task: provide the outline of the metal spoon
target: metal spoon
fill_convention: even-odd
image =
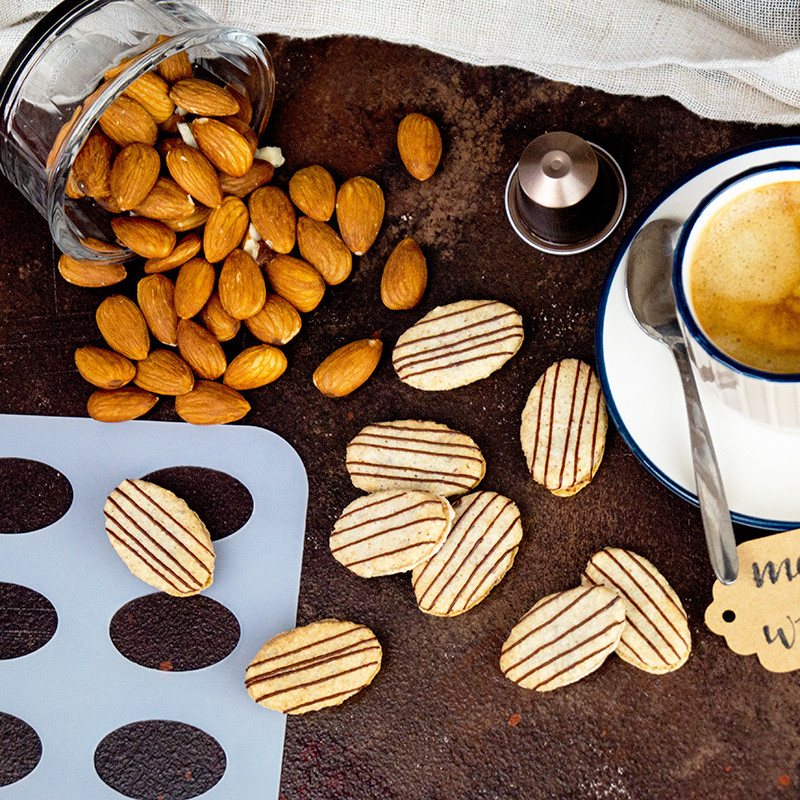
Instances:
[[[667,218],[648,222],[635,236],[629,251],[626,272],[627,297],[631,310],[639,325],[648,335],[669,347],[675,359],[682,381],[688,415],[693,464],[701,513],[711,565],[719,581],[725,584],[734,583],[738,574],[738,556],[728,505],[708,427],[689,360],[686,343],[678,323],[672,283],[673,253],[681,223]]]

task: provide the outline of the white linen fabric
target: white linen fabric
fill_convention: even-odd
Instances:
[[[256,31],[305,38],[333,35],[358,35],[422,47],[472,64],[515,66],[551,79],[622,94],[671,96],[699,115],[717,119],[792,125],[800,122],[800,0],[195,0],[197,5],[224,24]],[[0,0],[0,65],[38,18],[53,6],[57,0]]]

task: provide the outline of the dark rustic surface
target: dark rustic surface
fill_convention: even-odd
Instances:
[[[279,77],[275,108],[264,142],[280,145],[287,159],[276,180],[283,186],[296,168],[321,162],[340,180],[360,173],[376,179],[386,192],[387,214],[380,236],[346,283],[332,290],[287,349],[291,368],[276,384],[247,394],[254,408],[244,422],[269,428],[289,440],[304,461],[311,484],[298,623],[332,616],[366,623],[384,646],[384,666],[372,685],[345,705],[288,721],[282,784],[284,800],[430,800],[494,798],[728,798],[732,800],[799,796],[800,694],[796,675],[770,675],[754,659],[736,656],[702,624],[712,585],[698,511],[672,495],[641,466],[615,431],[610,430],[605,457],[595,481],[573,498],[557,499],[529,480],[518,440],[519,417],[529,389],[551,362],[571,355],[593,362],[594,320],[604,275],[627,228],[658,192],[685,170],[729,148],[794,131],[701,120],[671,100],[619,97],[548,81],[508,68],[475,68],[413,48],[347,38],[302,42],[267,36]],[[512,571],[483,603],[453,620],[426,616],[417,610],[407,575],[363,581],[340,566],[328,552],[327,537],[340,510],[357,495],[344,470],[345,443],[366,423],[395,418],[433,419],[465,432],[477,440],[489,463],[482,487],[508,495],[521,509],[525,536]],[[518,618],[541,596],[576,585],[587,558],[609,544],[629,547],[652,561],[670,581],[688,611],[695,650],[684,668],[665,677],[646,675],[612,656],[592,677],[548,695],[526,692],[504,679],[498,668],[499,647]],[[76,289],[59,279],[45,223],[5,181],[0,187],[0,412],[83,416],[90,391],[71,362],[76,346],[102,343],[93,321],[93,309],[108,291]],[[521,351],[501,371],[479,383],[446,393],[428,394],[400,384],[386,355],[370,382],[347,399],[326,400],[311,385],[311,373],[328,351],[351,340],[380,333],[388,351],[402,330],[439,303],[483,297],[509,302],[524,315],[526,339]],[[630,204],[618,232],[587,254],[561,258],[535,252],[512,234],[502,206],[505,180],[526,144],[541,132],[570,129],[608,149],[619,161],[629,181]],[[428,259],[430,282],[421,306],[410,312],[389,312],[379,302],[382,264],[403,236],[416,237]],[[412,110],[424,111],[439,123],[446,146],[440,168],[431,180],[419,184],[404,171],[394,146],[397,123]],[[162,401],[148,418],[176,420],[171,403]]]

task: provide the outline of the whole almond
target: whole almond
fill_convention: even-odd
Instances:
[[[261,310],[252,317],[245,319],[245,324],[253,335],[262,342],[274,345],[282,345],[287,343],[299,333],[302,323],[300,315],[295,307],[281,296],[274,294],[269,294]]]
[[[133,59],[133,57],[123,57],[118,64],[106,70],[104,74],[104,80],[107,81],[111,80],[123,71]]]
[[[211,297],[201,313],[201,318],[205,326],[215,337],[218,341],[223,342],[233,339],[239,331],[241,326],[241,321],[229,315],[224,309],[221,303],[218,293],[213,293]]]
[[[172,115],[174,108],[174,103],[168,95],[169,87],[166,81],[154,72],[146,72],[130,84],[123,90],[123,94],[139,102],[148,112],[157,123],[163,123]]]
[[[75,177],[74,173],[71,169],[68,174],[65,186],[65,193],[67,197],[74,199],[79,199],[86,196],[80,188]]]
[[[137,217],[125,217],[121,216],[114,218],[111,222],[111,226],[118,241],[135,253],[146,258],[162,258],[168,256],[175,247],[176,239],[175,233],[159,221]]]
[[[156,149],[160,156],[165,159],[171,150],[185,142],[180,135],[170,135],[159,138],[156,144]]]
[[[116,151],[116,147],[112,142],[102,131],[95,129],[89,135],[74,160],[72,170],[74,178],[80,190],[86,195],[93,197],[104,197],[110,194],[111,163]]]
[[[313,384],[325,395],[331,397],[341,397],[349,394],[359,387],[371,376],[378,364],[382,351],[382,342],[377,339],[363,339],[349,343],[330,354],[316,369],[313,374]]]
[[[81,243],[90,250],[102,255],[113,255],[115,256],[124,254],[124,249],[117,245],[93,237],[87,236],[80,239]]]
[[[177,345],[177,327],[179,319],[174,307],[174,286],[171,280],[164,275],[154,274],[141,279],[137,285],[137,300],[141,311],[153,336],[163,344],[173,346]]]
[[[180,319],[178,326],[178,348],[182,357],[190,366],[198,377],[213,380],[222,376],[227,366],[227,361],[223,350],[218,341],[210,332],[200,325],[190,320]]]
[[[239,105],[234,96],[226,89],[203,79],[195,78],[186,78],[176,82],[170,87],[169,94],[170,99],[179,107],[193,114],[212,116],[225,116],[238,114]]]
[[[117,204],[115,199],[110,195],[103,197],[96,197],[92,199],[103,209],[111,214],[121,214],[122,211]],[[79,197],[85,196],[81,191]],[[67,193],[70,197],[70,196],[68,191]]]
[[[103,422],[120,422],[137,418],[151,410],[158,400],[158,396],[134,386],[127,386],[119,389],[109,390],[99,389],[90,396],[87,403],[87,411],[93,419]]]
[[[200,425],[223,424],[239,420],[249,412],[250,404],[235,390],[220,383],[204,380],[198,380],[191,392],[178,396],[175,401],[175,410],[182,419],[190,423]]]
[[[240,249],[234,249],[226,258],[219,275],[218,290],[221,303],[226,312],[233,317],[240,320],[253,316],[263,307],[267,295],[265,280],[260,268],[249,254]]]
[[[248,95],[244,92],[229,84],[226,84],[226,88],[239,104],[239,109],[236,116],[244,122],[249,125],[252,119],[253,111],[252,104]]]
[[[115,99],[99,118],[99,124],[105,134],[113,141],[121,147],[137,141],[152,145],[156,142],[158,131],[155,121],[141,104],[129,97],[122,95]]]
[[[278,253],[288,254],[294,248],[296,237],[296,215],[290,199],[282,190],[274,186],[262,186],[254,191],[250,196],[248,204],[251,221],[261,237],[271,249]]]
[[[74,259],[63,253],[59,258],[58,267],[59,271],[63,278],[68,282],[81,287],[95,288],[113,285],[122,281],[127,277],[127,270],[123,264],[79,259]]]
[[[195,229],[205,225],[211,213],[211,209],[203,206],[197,206],[194,212],[190,215],[184,218],[177,220],[164,220],[164,224],[171,230],[175,232],[183,232]]]
[[[206,260],[199,257],[194,257],[181,266],[176,279],[174,303],[177,314],[181,319],[190,319],[200,312],[212,294],[216,279],[216,272],[213,266]]]
[[[136,367],[129,359],[114,351],[92,346],[86,346],[76,349],[74,356],[76,366],[79,372],[84,379],[95,386],[104,389],[115,389],[126,385],[135,377]]]
[[[240,177],[246,174],[251,167],[254,159],[254,152],[246,138],[231,126],[216,119],[204,118],[196,118],[191,126],[192,133],[200,150],[206,155],[215,167],[222,172],[234,176]]]
[[[122,295],[111,295],[102,301],[96,312],[96,322],[102,336],[111,348],[124,356],[133,360],[140,360],[147,356],[150,344],[148,326],[142,313],[133,301]]]
[[[161,395],[177,395],[184,394],[193,388],[195,380],[191,369],[187,363],[174,352],[162,349],[152,350],[147,358],[137,362],[135,373],[134,383],[144,390]]]
[[[198,201],[204,205],[213,208],[219,206],[223,198],[219,175],[209,160],[198,150],[181,142],[166,155],[166,166],[176,183]]]
[[[299,312],[309,312],[318,306],[324,296],[326,285],[324,280],[318,271],[310,264],[300,259],[286,255],[280,254],[264,266],[268,278],[274,292],[290,302]]]
[[[152,146],[139,142],[134,142],[124,147],[115,158],[110,172],[110,190],[112,198],[122,212],[132,209],[147,197],[153,188],[159,175],[161,164],[159,154]]]
[[[220,121],[228,125],[243,136],[248,143],[252,153],[255,154],[258,144],[257,138],[250,126],[237,116],[222,117]]]
[[[234,195],[240,198],[247,196],[255,189],[267,183],[273,178],[274,168],[269,162],[259,159],[254,159],[252,166],[243,176],[236,177],[223,173],[219,174],[222,191],[227,195]]]
[[[159,141],[164,141],[164,134],[170,139],[175,138],[180,138],[178,123],[187,121],[185,115],[181,114],[173,113],[163,122],[158,125],[159,131],[163,138]]]
[[[148,195],[133,210],[138,216],[161,221],[183,219],[192,214],[196,208],[194,202],[187,192],[172,179],[164,177],[159,177]]]
[[[352,269],[352,254],[341,238],[327,223],[318,221],[307,217],[301,217],[297,224],[297,241],[301,256],[318,270],[328,285],[336,285],[347,279]]]
[[[289,193],[292,201],[302,212],[312,219],[323,222],[329,221],[335,211],[336,195],[336,188],[334,180],[330,173],[323,167],[318,165],[314,165],[298,170],[289,181]]]
[[[180,52],[163,60],[157,65],[157,69],[162,78],[169,83],[174,83],[191,77],[193,73],[192,67],[186,52]]]
[[[336,205],[336,215],[341,237],[351,251],[357,255],[363,255],[375,241],[383,220],[385,205],[383,192],[376,182],[363,176],[358,176],[347,181],[341,186],[337,194]]]
[[[239,245],[249,225],[249,217],[247,208],[242,200],[236,197],[227,196],[217,208],[212,211],[205,225],[203,237],[203,246],[206,259],[213,263],[221,261],[235,248]]]
[[[384,268],[381,283],[381,299],[386,307],[393,310],[407,310],[417,305],[422,298],[427,284],[427,270],[426,259],[419,246],[412,238],[406,238],[397,245],[389,257]]]
[[[438,127],[430,118],[420,113],[411,113],[402,120],[398,128],[397,137],[398,150],[405,167],[412,176],[422,181],[426,180],[434,174],[440,160],[442,152],[442,139]]]
[[[230,362],[223,378],[223,382],[232,388],[240,391],[262,387],[276,380],[284,373],[288,365],[287,359],[284,353],[278,348],[268,344],[262,344],[245,349]]]
[[[202,239],[197,233],[187,233],[176,245],[170,254],[163,258],[151,258],[146,260],[144,264],[144,272],[148,274],[165,272],[180,266],[198,254],[202,245]]]

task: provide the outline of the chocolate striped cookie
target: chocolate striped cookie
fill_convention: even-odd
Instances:
[[[611,590],[598,586],[583,586],[550,595],[537,602],[512,630],[502,649],[500,667],[505,676],[524,688],[540,691],[549,691],[577,681],[596,670],[617,646],[625,623],[625,611],[622,599]]]
[[[431,557],[442,545],[451,527],[454,511],[445,498],[427,492],[387,490],[363,496],[349,504],[336,522],[329,541],[332,553],[339,562],[360,576],[367,578],[407,571]]]
[[[522,446],[532,478],[558,496],[571,496],[590,483],[600,465],[604,451],[607,426],[607,413],[599,382],[590,366],[576,359],[566,359],[551,365],[537,382],[530,393],[522,414],[521,435]]]
[[[523,340],[522,318],[513,308],[498,301],[486,300],[467,300],[435,308],[400,336],[394,349],[392,359],[395,370],[402,381],[416,388],[431,391],[447,390],[466,385],[486,377],[497,370],[519,350]]]
[[[382,648],[372,631],[363,625],[332,619],[326,619],[276,635],[264,644],[246,669],[245,684],[251,697],[262,706],[288,714],[300,714],[340,704],[369,684],[381,668]]]
[[[475,487],[485,475],[486,462],[475,442],[468,436],[436,422],[409,420],[401,420],[367,425],[347,446],[346,465],[354,486],[368,492],[397,488],[427,491],[447,497],[464,493]]]
[[[469,610],[483,600],[512,566],[522,534],[519,509],[512,501],[496,493],[486,491],[472,493],[461,498],[454,506],[455,517],[450,531],[438,552],[412,571],[412,581],[419,608],[424,612],[440,616],[454,616]]]
[[[604,586],[616,592],[624,601],[626,621],[616,652],[622,659],[647,672],[659,674],[676,670],[686,662],[691,650],[691,639],[686,613],[679,598],[659,571],[647,560],[628,550],[610,547],[594,555],[588,563],[582,578],[583,584]]]
[[[174,596],[188,596],[196,594],[212,584],[215,555],[209,532],[197,514],[181,499],[171,492],[147,481],[139,480],[125,480],[109,495],[104,508],[107,534],[113,547],[134,575],[158,589]]]

